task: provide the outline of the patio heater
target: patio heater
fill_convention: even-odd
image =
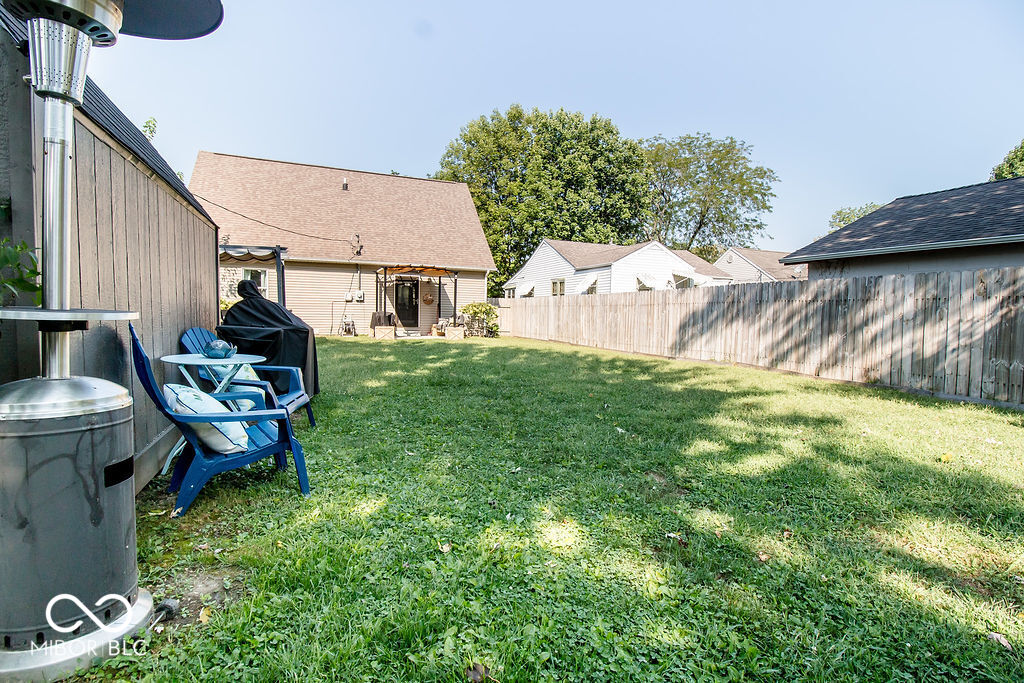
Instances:
[[[10,13],[27,22],[31,87],[42,100],[41,218],[43,308],[0,307],[0,318],[34,322],[42,335],[43,376],[0,385],[0,680],[54,680],[118,653],[123,638],[145,629],[152,613],[152,596],[139,588],[136,556],[132,398],[125,387],[99,378],[71,376],[69,332],[86,329],[91,322],[137,319],[136,312],[70,308],[71,201],[74,184],[74,107],[83,103],[89,49],[115,44],[119,33],[162,39],[183,39],[203,36],[219,26],[224,12],[219,0],[0,0]]]

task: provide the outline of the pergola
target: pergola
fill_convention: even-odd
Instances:
[[[277,277],[278,303],[286,307],[283,255],[287,252],[287,247],[277,246],[254,246],[221,244],[219,248],[219,261],[224,262],[257,263],[274,263]]]
[[[441,297],[443,277],[449,277],[453,282],[453,316],[457,310],[458,272],[435,266],[413,265],[396,265],[380,267],[375,274],[375,282],[378,288],[378,292],[383,284],[383,296],[378,297],[378,302],[381,302],[382,308],[377,309],[383,313],[387,313],[386,289],[388,282],[388,275],[392,276],[392,282],[400,275],[414,274],[422,277],[437,278],[438,284],[438,295],[437,299],[438,319],[441,318]]]

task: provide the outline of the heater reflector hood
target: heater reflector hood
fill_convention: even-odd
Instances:
[[[16,16],[24,20],[36,18],[47,19],[75,28],[88,36],[96,46],[109,46],[115,43],[119,34],[150,38],[172,40],[197,38],[208,34],[218,28],[224,18],[221,0],[0,0],[3,5]]]
[[[209,34],[219,27],[223,19],[223,8],[220,0],[178,0],[174,2],[163,0],[125,0],[121,34],[157,39],[174,40],[197,38]]]

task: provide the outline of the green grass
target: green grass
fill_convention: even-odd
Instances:
[[[293,472],[275,474],[268,463],[219,477],[208,485],[185,518],[167,519],[171,499],[151,485],[140,501],[139,545],[142,582],[161,597],[179,590],[181,576],[200,571],[231,572],[237,598],[209,619],[151,636],[143,658],[114,660],[96,675],[167,680],[466,680],[466,668],[479,661],[501,682],[549,680],[1024,680],[1023,415],[749,369],[667,361],[521,340],[387,342],[319,340],[322,393],[315,402],[319,428],[300,427],[314,492],[310,499],[299,496]],[[1013,652],[987,636],[1004,633]]]

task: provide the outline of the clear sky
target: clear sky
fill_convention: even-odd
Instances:
[[[980,182],[1024,135],[1024,3],[1017,0],[802,2],[773,1],[577,2],[520,0],[516,3],[313,0],[307,1],[225,0],[225,22],[215,34],[189,42],[162,42],[123,37],[115,48],[94,50],[89,73],[137,125],[154,115],[159,124],[155,145],[174,168],[189,177],[198,149],[417,176],[435,171],[446,145],[468,120],[515,102],[547,109],[560,107],[610,117],[626,136],[677,135],[699,131],[742,139],[754,146],[754,161],[773,168],[780,177],[763,247],[791,251],[823,233],[833,209]]]

